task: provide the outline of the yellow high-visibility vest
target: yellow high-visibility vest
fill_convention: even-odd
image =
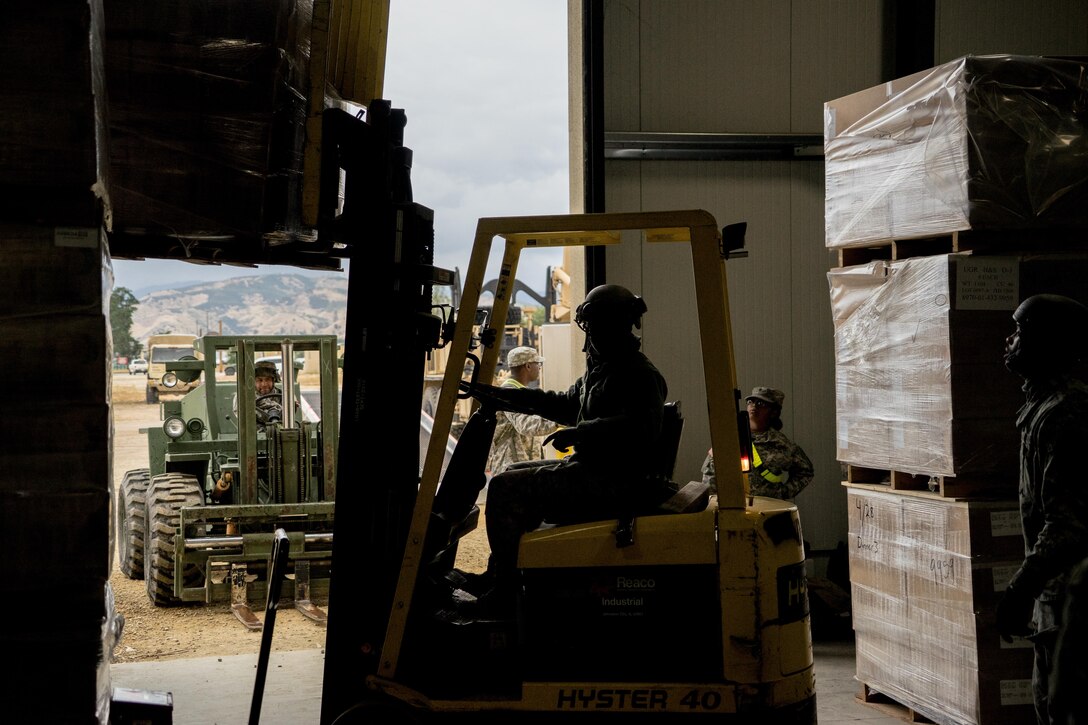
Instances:
[[[786,476],[775,473],[763,466],[763,465],[757,449],[754,444],[752,447],[754,471],[760,475],[763,479],[771,483],[781,483],[786,480]]]

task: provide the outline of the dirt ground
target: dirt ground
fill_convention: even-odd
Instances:
[[[118,611],[125,619],[122,636],[114,651],[113,663],[123,663],[256,653],[260,649],[261,634],[247,629],[234,617],[227,604],[202,605],[198,604],[167,608],[154,607],[149,601],[143,581],[129,580],[120,570],[115,560],[111,581]],[[113,448],[113,478],[116,491],[126,471],[148,466],[146,436],[139,429],[161,425],[158,406],[144,403],[144,376],[121,373],[113,378],[114,443]],[[325,647],[325,629],[288,606],[278,610],[272,644],[273,651],[290,651]],[[457,566],[467,571],[480,571],[485,567],[488,550],[482,527],[462,540]],[[255,603],[254,609],[263,619],[263,607]],[[327,602],[317,602],[327,610]]]

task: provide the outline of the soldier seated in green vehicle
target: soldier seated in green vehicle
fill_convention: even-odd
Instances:
[[[259,428],[263,429],[266,425],[283,421],[283,407],[282,392],[278,385],[280,381],[279,374],[274,364],[269,362],[259,362],[254,367],[255,406],[256,420]],[[232,404],[233,413],[236,419],[238,413],[237,394],[235,394]]]

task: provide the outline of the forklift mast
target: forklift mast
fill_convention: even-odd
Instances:
[[[319,232],[325,242],[345,245],[350,260],[340,421],[339,488],[336,499],[333,556],[322,702],[321,723],[330,723],[356,700],[359,683],[378,670],[378,659],[419,483],[418,427],[426,353],[437,346],[442,319],[432,313],[432,286],[453,284],[453,272],[434,268],[433,211],[413,202],[410,177],[412,152],[402,144],[406,113],[383,100],[374,100],[362,119],[336,108],[324,111]],[[360,457],[362,451],[380,452],[381,460]]]

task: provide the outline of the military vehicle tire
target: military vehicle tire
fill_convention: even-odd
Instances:
[[[157,403],[159,399],[158,390],[155,388],[148,386],[146,389],[146,403],[151,404]]]
[[[149,469],[141,468],[126,472],[117,495],[116,508],[116,538],[121,571],[130,579],[142,579],[144,575],[144,557],[146,525],[146,495],[150,480]]]
[[[204,496],[200,484],[196,478],[190,475],[177,473],[168,473],[155,476],[151,480],[146,499],[147,506],[144,566],[145,570],[145,581],[149,598],[155,606],[169,606],[178,604],[182,601],[174,595],[175,560],[174,549],[175,532],[180,523],[180,509],[187,506],[199,506],[204,504]],[[197,567],[193,566],[185,571],[184,579],[187,584],[195,584],[200,575]]]

